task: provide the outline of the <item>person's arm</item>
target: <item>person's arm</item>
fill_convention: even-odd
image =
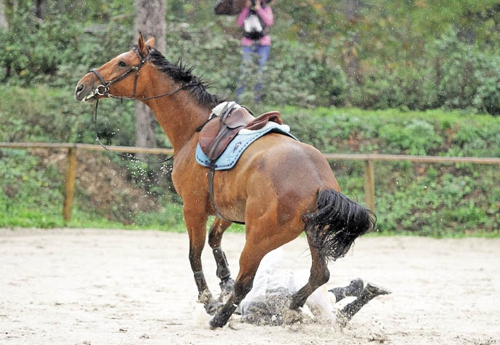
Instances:
[[[237,24],[238,26],[243,27],[245,18],[247,17],[250,11],[251,4],[251,0],[247,0],[245,6],[240,13],[239,17],[238,15]]]
[[[274,24],[273,12],[270,6],[266,6],[265,8],[258,6],[256,9],[256,11],[259,16],[262,20],[265,25],[269,27],[270,26]]]

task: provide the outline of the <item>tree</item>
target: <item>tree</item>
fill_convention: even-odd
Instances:
[[[35,8],[35,16],[40,19],[43,19],[47,10],[47,6],[48,6],[47,2],[44,0],[36,0],[34,4]]]
[[[154,35],[156,38],[156,48],[165,53],[166,38],[165,40],[166,22],[166,0],[135,0],[136,9],[135,26],[136,39],[140,30],[146,37]],[[136,146],[143,147],[156,147],[155,126],[155,120],[153,115],[147,106],[141,102],[136,102],[135,114],[136,116]]]
[[[351,82],[358,84],[361,82],[361,78],[359,70],[359,43],[360,39],[356,24],[358,19],[359,14],[360,0],[346,0],[345,15],[350,31],[345,44],[344,55],[346,73]]]
[[[4,0],[0,0],[0,31],[9,29],[8,28],[8,24],[5,11],[5,7]]]

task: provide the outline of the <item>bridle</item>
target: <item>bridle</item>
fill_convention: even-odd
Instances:
[[[155,99],[174,94],[186,88],[197,85],[197,83],[185,83],[178,88],[161,94],[149,97],[141,97],[139,98],[136,96],[138,79],[140,74],[141,69],[150,58],[150,51],[146,57],[142,56],[137,47],[134,47],[133,50],[139,59],[139,64],[130,68],[130,69],[121,75],[109,81],[105,80],[97,69],[91,69],[92,78],[95,75],[101,84],[96,87],[91,95],[94,96],[100,96],[108,98],[134,100],[140,100],[142,101]],[[109,91],[110,86],[121,81],[135,72],[135,76],[133,94],[131,97],[112,95]],[[95,98],[98,102],[98,98]]]
[[[137,45],[133,49],[139,59],[139,64],[130,68],[130,69],[121,75],[109,81],[106,81],[96,68],[91,70],[90,71],[92,78],[91,83],[94,83],[93,79],[94,75],[99,80],[101,84],[97,86],[91,94],[91,98],[95,96],[94,124],[96,135],[96,140],[102,147],[108,151],[110,151],[108,147],[101,142],[98,133],[97,119],[99,100],[99,96],[116,99],[134,100],[138,100],[142,101],[155,99],[167,96],[172,95],[182,90],[192,86],[199,85],[198,83],[185,83],[178,88],[161,94],[150,97],[142,97],[138,98],[136,94],[137,90],[137,85],[140,72],[141,69],[150,58],[150,50],[145,58],[143,57],[139,51]],[[135,72],[135,76],[133,93],[132,97],[120,96],[112,95],[109,90],[110,86],[123,80]],[[160,161],[155,161],[143,160],[129,154],[121,154],[115,152],[118,156],[134,160],[144,161],[147,163],[164,163],[174,158],[172,156]]]

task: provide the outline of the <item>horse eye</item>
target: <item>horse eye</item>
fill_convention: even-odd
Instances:
[[[121,67],[125,67],[128,65],[123,61],[119,61],[118,65]]]

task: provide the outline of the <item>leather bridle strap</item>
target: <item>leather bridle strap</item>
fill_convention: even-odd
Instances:
[[[133,94],[131,98],[135,100],[136,96],[137,84],[140,70],[145,63],[149,58],[150,54],[143,58],[136,47],[134,47],[134,51],[138,57],[140,62],[137,66],[133,66],[127,71],[118,77],[107,82],[105,80],[96,68],[89,71],[98,78],[101,84],[94,89],[94,94],[105,97],[126,98],[124,97],[115,97],[109,93],[109,87],[113,84],[118,82],[124,79],[134,72],[136,72],[136,75],[134,83],[134,89]]]

